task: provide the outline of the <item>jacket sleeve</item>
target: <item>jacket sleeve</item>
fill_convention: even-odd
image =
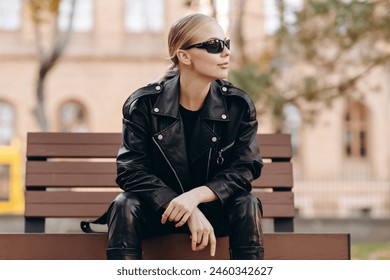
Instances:
[[[117,176],[116,181],[120,188],[127,192],[132,192],[137,194],[145,201],[151,205],[156,212],[165,204],[170,201],[178,195],[172,188],[168,186],[152,172],[151,166],[152,137],[150,134],[147,107],[136,100],[131,103],[126,101],[123,110],[123,120],[122,143],[119,150],[117,158]]]
[[[243,191],[252,191],[251,182],[260,176],[263,165],[256,138],[258,124],[255,117],[249,117],[249,113],[241,121],[232,152],[232,158],[229,165],[224,169],[216,173],[216,175],[206,184],[218,197],[221,203],[225,203],[231,196]]]

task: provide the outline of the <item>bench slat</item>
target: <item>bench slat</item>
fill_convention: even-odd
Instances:
[[[97,145],[93,144],[83,145],[64,145],[42,144],[29,144],[27,151],[27,158],[34,157],[57,158],[113,158],[117,153],[119,148],[119,144],[103,145]]]
[[[70,204],[45,204],[41,205],[37,204],[25,204],[25,217],[34,217],[57,218],[91,218],[98,217],[104,213],[108,208],[108,204],[81,204],[74,203]]]
[[[261,147],[264,146],[282,146],[291,147],[291,136],[288,134],[257,134],[257,140]]]
[[[112,174],[29,174],[26,178],[26,186],[31,189],[35,186],[36,187],[56,187],[60,188],[81,187],[116,187],[115,178],[116,180],[116,175]]]
[[[98,217],[107,210],[109,204],[116,196],[118,192],[55,192],[33,191],[26,191],[25,217],[58,217],[63,218],[67,217],[76,218],[87,218]],[[264,211],[264,218],[285,217],[294,217],[295,211],[293,204],[293,197],[292,193],[258,193],[253,193],[258,196],[262,202]]]
[[[88,260],[105,259],[105,253],[107,238],[106,234],[3,234],[0,239],[0,259],[17,260],[49,260],[53,259],[60,260]],[[278,234],[274,233],[270,234],[264,234],[265,260],[345,260],[350,259],[350,234],[300,234],[296,233],[292,234],[288,233]],[[144,259],[153,259],[157,260],[172,259],[211,259],[208,247],[199,252],[192,252],[189,245],[189,240],[187,235],[179,235],[175,234],[146,240],[143,243],[144,255]],[[228,259],[229,255],[227,250],[219,250],[219,248],[229,248],[228,237],[217,238],[217,249],[215,259]]]
[[[55,132],[51,133],[39,132],[29,132],[28,135],[28,143],[33,144],[63,144],[67,145],[82,144],[104,144],[102,145],[113,144],[118,145],[121,141],[121,133],[67,133]]]
[[[276,159],[283,159],[288,162],[292,157],[292,153],[291,138],[289,134],[257,134],[257,140],[259,144],[261,156],[265,159],[271,158]]]
[[[47,173],[51,174],[55,173],[56,174],[67,173],[78,174],[91,173],[95,174],[103,173],[116,174],[116,162],[107,162],[79,161],[50,162],[44,161],[30,161],[26,163],[26,169],[27,174],[43,174]],[[274,162],[272,163],[265,163],[263,168],[262,173],[268,175],[292,175],[292,164],[289,162]]]
[[[51,133],[47,134],[43,133],[28,133],[28,137],[27,158],[39,157],[54,158],[58,157],[61,158],[115,158],[117,154],[121,140],[121,133]],[[258,137],[261,154],[264,159],[271,158],[285,159],[288,160],[292,157],[292,151],[290,141],[290,136],[285,134],[259,134]]]
[[[28,142],[32,144],[98,144],[119,144],[122,138],[121,133],[69,133],[53,132],[49,133],[41,132],[28,132]],[[258,134],[257,139],[261,146],[273,145],[284,146],[291,146],[291,138],[289,134]]]
[[[64,191],[53,192],[39,191],[27,191],[25,194],[25,202],[28,204],[34,204],[57,203],[59,204],[64,203],[81,203],[85,204],[108,203],[114,199],[120,192],[118,191],[100,192]],[[276,203],[281,204],[293,204],[293,193],[289,192],[251,192],[260,198],[263,204],[272,204]]]
[[[116,162],[82,162],[78,161],[62,162],[33,161],[28,161],[26,165],[26,170],[27,174],[74,174],[82,174],[86,173],[99,174],[101,173],[116,174]]]
[[[56,187],[60,188],[81,187],[118,187],[115,182],[116,176],[115,174],[29,174],[26,178],[26,186],[30,189],[44,187]],[[280,175],[271,175],[263,174],[260,179],[253,181],[252,186],[255,188],[271,188],[275,187],[280,188],[286,188],[291,189],[293,186],[293,181],[292,176]]]
[[[53,192],[39,191],[26,191],[25,196],[25,200],[26,204],[49,204],[53,203],[60,204],[72,203],[83,204],[94,204],[109,203],[120,193],[119,191],[103,192],[90,192],[68,191],[57,191]]]
[[[30,188],[37,187],[116,187],[115,179],[116,179],[116,162],[59,162],[31,161],[27,162],[26,181],[26,186]],[[270,188],[274,187],[283,188],[293,188],[293,183],[292,164],[289,162],[266,163],[263,169],[261,177],[253,182],[252,185],[255,188]]]

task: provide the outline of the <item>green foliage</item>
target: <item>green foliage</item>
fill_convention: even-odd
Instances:
[[[232,71],[230,74],[230,79],[233,83],[242,85],[242,89],[249,93],[252,97],[256,97],[260,88],[269,88],[271,85],[271,74],[267,73],[263,74],[259,72],[258,67],[254,64],[250,63],[245,65],[237,71]]]
[[[316,95],[316,91],[318,87],[317,81],[316,77],[310,76],[306,77],[304,77],[303,82],[304,84],[303,95],[306,100],[310,102],[315,101],[317,97]]]

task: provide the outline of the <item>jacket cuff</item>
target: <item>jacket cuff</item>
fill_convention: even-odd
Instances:
[[[211,181],[206,184],[207,188],[208,187],[214,192],[222,204],[224,204],[231,194],[229,191],[229,190],[222,182],[218,181]]]
[[[151,199],[153,206],[154,210],[156,211],[160,210],[163,206],[164,205],[169,202],[173,199],[179,195],[173,190],[167,186],[168,187],[163,187],[159,188],[151,194]]]

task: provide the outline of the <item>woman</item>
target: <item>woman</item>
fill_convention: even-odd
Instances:
[[[262,162],[256,141],[257,123],[254,105],[248,95],[222,79],[227,78],[230,55],[230,43],[221,27],[213,18],[200,14],[192,14],[178,20],[171,28],[168,39],[169,51],[173,64],[169,73],[160,82],[151,84],[136,91],[126,101],[123,108],[123,141],[117,156],[117,183],[124,190],[111,205],[108,212],[108,240],[107,259],[142,259],[141,243],[143,238],[170,233],[190,233],[192,250],[199,251],[210,245],[210,255],[214,257],[216,250],[216,236],[229,235],[231,259],[263,259],[263,250],[260,201],[250,194],[252,180],[260,176]]]

